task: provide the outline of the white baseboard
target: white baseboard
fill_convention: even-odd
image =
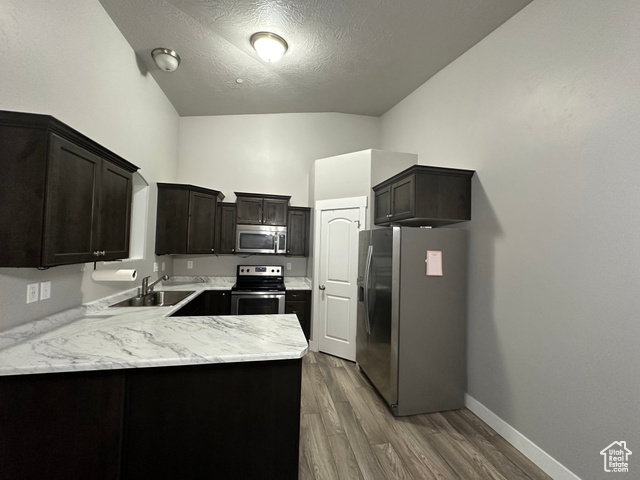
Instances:
[[[551,477],[555,480],[580,480],[580,478],[569,470],[510,425],[470,395],[465,394],[465,406],[492,428],[500,435],[534,463]]]

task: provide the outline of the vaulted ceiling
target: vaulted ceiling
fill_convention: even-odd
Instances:
[[[99,0],[135,52],[139,67],[153,76],[181,116],[308,112],[336,112],[379,116],[385,112],[528,4],[532,0]],[[270,31],[285,38],[290,48],[280,62],[271,64],[260,60],[249,41],[251,35],[259,31]],[[157,47],[172,48],[183,59],[177,72],[167,73],[156,68],[150,52]]]

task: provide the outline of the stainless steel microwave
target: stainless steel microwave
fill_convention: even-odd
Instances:
[[[238,224],[236,227],[236,253],[275,254],[280,254],[284,255],[286,252],[287,228],[283,226],[251,225]]]

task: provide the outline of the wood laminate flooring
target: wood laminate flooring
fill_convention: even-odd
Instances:
[[[353,480],[412,479],[416,480],[437,479],[493,479],[550,480],[547,475],[470,411],[466,409],[404,417],[394,417],[369,383],[358,370],[354,363],[321,353],[310,352],[303,358],[299,480],[315,479],[320,480],[336,479]]]

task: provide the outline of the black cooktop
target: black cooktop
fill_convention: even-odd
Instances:
[[[284,291],[285,289],[283,272],[285,268],[281,265],[238,265],[237,269],[236,284],[232,287],[232,291],[242,291],[246,292],[259,291]]]

